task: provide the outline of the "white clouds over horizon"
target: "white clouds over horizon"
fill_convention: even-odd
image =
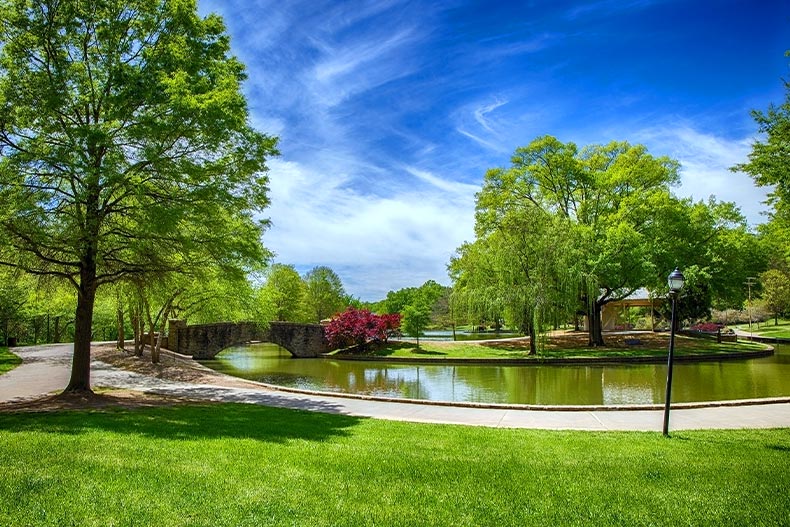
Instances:
[[[275,252],[277,261],[296,264],[302,270],[319,265],[326,265],[338,271],[349,293],[367,300],[384,298],[389,290],[418,285],[429,279],[447,284],[445,267],[456,248],[473,236],[474,206],[473,186],[443,180],[437,176],[406,167],[403,172],[413,175],[412,184],[392,188],[384,197],[347,186],[347,178],[328,175],[326,171],[307,167],[295,162],[273,160],[270,164],[270,186],[272,227],[265,236],[266,246]]]
[[[669,155],[682,163],[682,185],[674,192],[700,200],[715,194],[719,201],[734,201],[753,225],[760,222],[766,190],[755,187],[748,175],[730,172],[729,167],[746,160],[756,127],[747,119],[751,106],[764,107],[782,93],[779,78],[786,69],[778,36],[780,26],[762,15],[776,6],[731,4],[732,13],[709,23],[709,7],[666,0],[599,0],[582,6],[545,3],[479,3],[466,0],[438,3],[419,0],[292,0],[199,0],[201,12],[219,11],[230,31],[232,50],[246,65],[249,78],[244,86],[254,126],[281,139],[281,157],[270,161],[271,228],[264,236],[264,244],[277,254],[276,260],[304,270],[326,264],[339,273],[348,292],[367,301],[383,298],[387,291],[421,284],[429,278],[447,284],[446,266],[456,247],[473,237],[474,198],[487,168],[508,165],[513,150],[546,133],[580,145],[621,140],[645,144],[652,155]],[[732,24],[744,29],[734,38]]]

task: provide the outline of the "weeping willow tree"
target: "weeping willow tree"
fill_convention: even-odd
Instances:
[[[490,319],[502,316],[511,325],[530,337],[530,355],[537,353],[538,334],[545,326],[546,321],[566,318],[572,313],[582,284],[578,267],[572,225],[561,217],[547,214],[530,205],[502,215],[492,214],[479,208],[476,222],[477,238],[475,242],[463,245],[451,262],[450,269],[454,282],[453,301],[456,308],[465,309],[470,316]]]
[[[660,227],[675,198],[669,193],[669,187],[679,182],[678,163],[668,158],[650,156],[644,146],[618,142],[578,149],[574,143],[563,143],[550,136],[543,136],[514,151],[510,167],[488,170],[477,204],[477,240],[496,230],[507,233],[509,218],[518,218],[522,225],[513,225],[514,229],[527,229],[528,247],[533,251],[546,249],[541,256],[547,260],[539,264],[529,264],[530,270],[543,269],[532,282],[540,284],[540,290],[552,291],[552,283],[563,284],[558,290],[564,291],[568,284],[577,286],[577,303],[581,300],[587,311],[590,345],[603,346],[601,311],[605,304],[619,300],[654,281],[665,272],[656,268],[656,263],[669,249]],[[559,245],[563,238],[573,240],[572,259],[567,259]],[[531,289],[528,296],[540,304],[542,297]],[[517,268],[522,265],[511,259],[507,264]],[[535,233],[546,232],[545,239]]]

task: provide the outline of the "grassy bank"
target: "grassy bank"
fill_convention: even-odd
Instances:
[[[373,351],[372,355],[379,356],[409,358],[492,358],[522,359],[539,358],[561,358],[666,357],[669,339],[668,334],[645,333],[629,335],[622,334],[605,336],[607,346],[595,348],[587,347],[587,336],[578,334],[566,334],[550,336],[541,340],[537,356],[528,356],[529,344],[527,339],[477,342],[420,341],[419,346],[413,341],[391,341],[384,348]],[[678,335],[676,339],[676,356],[686,356],[755,351],[765,349],[762,345],[746,341],[718,343],[714,340],[686,337]]]
[[[752,324],[751,332],[755,335],[778,338],[786,338],[790,339],[790,320],[780,319],[778,325],[774,325],[774,320],[772,319],[767,321],[760,323],[759,328],[757,323]],[[750,331],[748,324],[744,324],[737,327],[739,329],[746,332]]]
[[[9,371],[13,369],[18,366],[22,362],[20,358],[16,355],[12,353],[5,347],[0,347],[0,375]]]
[[[66,412],[22,415],[0,414],[0,526],[95,525],[306,525],[500,525],[787,525],[790,514],[790,435],[789,430],[680,432],[668,440],[657,433],[599,433],[502,430],[458,426],[411,424],[243,405],[224,404],[102,412]]]

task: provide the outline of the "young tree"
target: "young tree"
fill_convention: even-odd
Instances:
[[[276,140],[250,128],[246,102],[240,87],[245,77],[243,64],[230,55],[229,39],[219,16],[198,17],[195,0],[88,0],[80,3],[49,0],[0,0],[0,219],[1,237],[0,264],[16,266],[33,274],[59,277],[73,285],[77,298],[73,367],[67,391],[90,391],[90,338],[96,290],[103,284],[153,273],[185,273],[210,263],[236,274],[268,257],[259,240],[265,225],[252,216],[267,205],[265,159],[276,153]]]
[[[311,319],[318,323],[327,318],[339,312],[345,308],[346,294],[339,276],[331,269],[325,266],[316,266],[305,275],[304,280],[306,285],[305,300],[306,309]]]
[[[781,314],[790,311],[790,276],[776,269],[771,269],[760,274],[760,283],[762,287],[762,292],[761,296],[767,308],[773,313],[775,321],[775,325],[778,325],[778,319]]]
[[[404,310],[401,324],[405,333],[408,335],[416,338],[417,345],[419,348],[419,338],[427,326],[430,320],[430,311],[423,306],[408,305]]]
[[[266,274],[266,282],[258,291],[257,299],[260,321],[266,323],[273,321],[288,321],[297,322],[303,319],[303,302],[306,291],[306,285],[292,265],[278,264],[273,264]]]

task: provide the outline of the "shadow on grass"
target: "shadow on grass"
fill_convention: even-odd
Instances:
[[[128,409],[111,408],[100,411],[66,411],[31,413],[0,413],[0,429],[9,432],[24,432],[31,431],[70,435],[93,433],[130,434],[169,440],[249,439],[275,443],[281,443],[291,440],[324,441],[332,437],[350,435],[350,429],[365,419],[350,416],[236,403],[210,403]],[[322,411],[333,411],[330,407]]]
[[[418,355],[445,356],[448,354],[444,352],[426,350],[419,346],[413,342],[397,342],[389,341],[384,349],[377,350],[372,354],[375,356],[390,356],[399,351],[402,352]]]

